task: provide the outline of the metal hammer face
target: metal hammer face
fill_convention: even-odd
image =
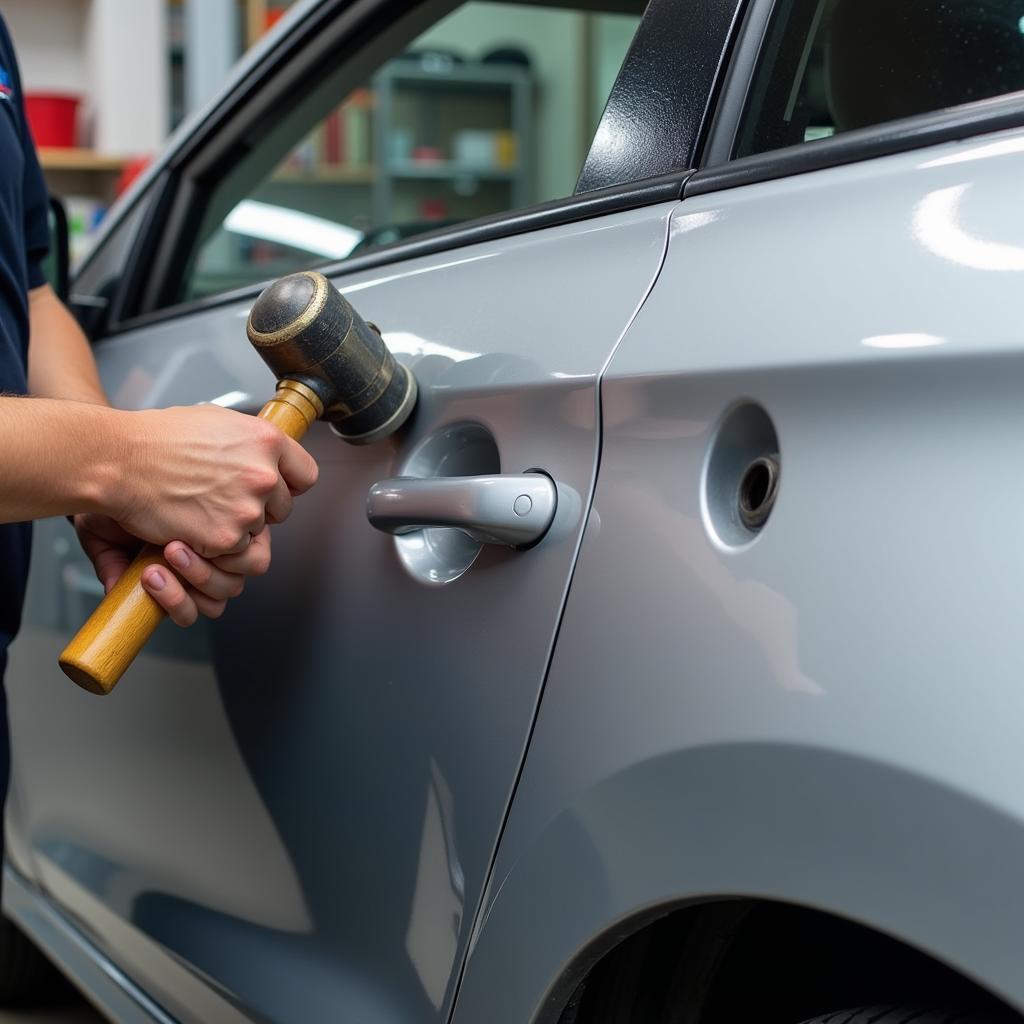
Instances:
[[[415,377],[395,360],[379,336],[321,273],[305,271],[282,278],[263,291],[251,309],[246,335],[279,380],[295,380],[311,389],[324,405],[323,417],[344,440],[354,444],[367,444],[387,437],[401,427],[415,406],[417,391]]]

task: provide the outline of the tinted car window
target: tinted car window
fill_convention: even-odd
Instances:
[[[741,156],[828,137],[837,133],[1024,89],[1024,0],[781,0],[774,12],[738,138],[735,156]]]
[[[264,126],[264,137],[212,188],[177,300],[195,299],[359,253],[437,228],[571,194],[604,106],[639,21],[641,2],[598,0],[601,11],[535,4],[473,2],[452,9],[451,3],[438,4],[433,19],[418,11],[417,32],[404,32],[399,22],[373,46],[383,57],[356,79],[343,68],[315,90],[324,100],[305,95],[274,124]]]

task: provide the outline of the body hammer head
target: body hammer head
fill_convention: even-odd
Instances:
[[[353,444],[368,444],[389,436],[401,427],[416,405],[417,389],[414,375],[394,359],[377,331],[368,325],[342,295],[319,273],[307,271],[286,276],[267,287],[254,303],[247,322],[247,336],[279,381],[294,380],[311,389],[323,405],[323,417],[340,437]]]

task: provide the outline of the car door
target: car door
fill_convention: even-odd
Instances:
[[[474,937],[454,1021],[474,1024],[509,963],[520,965],[492,1022],[556,1021],[589,966],[624,936],[672,910],[742,894],[854,920],[942,959],[995,993],[1019,993],[1019,969],[996,954],[1019,929],[1012,828],[1023,813],[1014,765],[1019,757],[1021,555],[1004,543],[1003,510],[1015,505],[1014,466],[1022,427],[1019,385],[1024,345],[1018,308],[1024,245],[1020,184],[1024,170],[1024,4],[806,2],[752,5],[703,168],[686,183],[659,279],[603,374],[601,471],[535,729]],[[592,993],[628,998],[632,957],[617,949],[596,977]],[[714,1013],[740,1020],[731,998],[745,987],[732,974]],[[807,965],[789,955],[795,967],[777,986],[800,990]],[[636,997],[658,990],[654,967]],[[975,868],[979,848],[991,854],[985,872]]]
[[[597,376],[657,276],[672,215],[731,24],[731,11],[657,0],[637,28],[638,14],[506,5],[423,6],[407,12],[366,4],[380,35],[367,43],[358,8],[305,4],[281,31],[295,50],[248,64],[216,114],[171,153],[115,303],[122,317],[95,348],[112,402],[128,409],[208,401],[256,410],[274,385],[243,333],[258,281],[331,254],[341,220],[367,250],[329,270],[330,276],[419,378],[420,402],[404,433],[378,445],[351,448],[319,424],[307,440],[322,469],[318,486],[274,535],[274,565],[218,621],[182,634],[165,625],[109,699],[77,692],[56,670],[56,654],[99,594],[63,523],[42,525],[27,626],[12,655],[10,681],[16,784],[13,842],[29,854],[21,866],[92,945],[168,1012],[185,1020],[445,1020],[478,904],[527,740],[571,574],[598,456]],[[365,504],[371,485],[390,478],[517,474],[546,473],[558,490],[554,521],[540,543],[528,550],[476,545],[450,529],[387,536],[368,525]],[[454,155],[442,159],[420,139],[393,133],[373,168],[353,161],[307,176],[308,128],[341,98],[347,144],[365,127],[357,78],[380,96],[381,78],[426,83],[404,102],[409,132],[441,132]],[[635,147],[589,145],[593,124],[643,110],[649,69],[672,66],[682,76],[670,88],[706,97],[698,110],[641,125]],[[612,95],[606,108],[563,71],[585,38],[606,40],[592,53]],[[369,202],[339,188],[374,188],[386,159],[392,192],[392,223],[349,223]],[[375,239],[421,230],[415,218],[461,220],[492,209],[494,216],[374,252]],[[530,60],[455,60],[447,49],[456,38],[475,53],[511,37]],[[701,29],[671,42],[694,59],[662,63],[665,24],[689,11]],[[427,49],[405,66],[376,58],[395,40]],[[438,94],[455,88],[473,112],[453,127]],[[481,129],[507,87],[513,129]],[[520,188],[552,201],[517,214],[500,209]],[[439,219],[423,184],[444,179],[448,216]],[[339,70],[336,54],[360,38],[360,60]],[[588,147],[584,176],[591,191],[572,197],[572,180]],[[528,162],[547,131],[557,160]],[[575,149],[565,139],[565,118],[588,143]],[[489,164],[469,156],[490,145]]]

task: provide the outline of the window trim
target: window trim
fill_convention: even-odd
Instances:
[[[666,135],[679,127],[667,122],[645,138],[646,147],[665,156],[664,173],[622,178],[622,167],[608,161],[602,174],[572,196],[459,224],[428,235],[418,236],[324,268],[328,273],[341,274],[629,208],[679,198],[695,160],[698,143],[708,124],[711,102],[738,20],[737,12],[744,0],[720,0],[718,9],[724,14],[689,41],[689,52],[680,55],[681,41],[666,31],[644,37],[645,61],[624,61],[613,89],[638,98],[664,94],[664,88],[690,88],[693,77],[691,65],[703,65],[707,92],[689,105],[690,114],[698,118],[683,152],[669,145]],[[397,12],[417,6],[407,0],[329,0],[313,8],[312,1],[301,8],[319,13],[316,31],[300,30],[301,19],[293,19],[292,29],[256,60],[244,61],[237,78],[200,120],[194,118],[178,133],[177,144],[154,166],[153,174],[164,171],[162,216],[141,230],[129,263],[138,268],[133,280],[164,281],[182,250],[179,232],[173,226],[183,214],[187,189],[243,133],[282,91],[317,71],[340,45],[355,36],[378,32]],[[152,291],[146,296],[138,287],[124,288],[106,332],[114,333],[258,294],[259,287],[248,287],[187,303],[159,306]],[[705,7],[704,0],[650,0],[633,41],[632,54],[652,17],[681,24]],[[591,141],[591,155],[598,145],[600,127]],[[610,96],[602,123],[612,105]],[[652,81],[661,92],[651,92]],[[714,74],[706,74],[709,61]]]
[[[454,227],[418,236],[376,249],[359,256],[334,262],[317,267],[328,279],[476,244],[503,239],[550,227],[580,222],[585,220],[647,206],[681,200],[686,181],[694,171],[684,170],[640,181],[618,185],[463,223]],[[113,320],[103,336],[113,336],[197,313],[252,300],[270,283],[270,279],[260,283],[118,320]]]
[[[1007,129],[1024,127],[1024,90],[846,132],[827,138],[737,158],[732,155],[777,0],[751,0],[732,61],[726,72],[722,93],[709,133],[709,142],[699,170],[687,180],[683,198],[845,165]]]
[[[169,201],[173,191],[173,172],[165,167],[160,169],[150,188],[151,194],[142,215],[134,241],[128,247],[128,256],[120,276],[120,281],[111,299],[107,315],[107,323],[116,323],[123,317],[128,297],[135,291],[141,291],[145,286],[146,276],[154,254],[153,243],[157,225],[165,223],[169,209]]]
[[[777,0],[750,0],[739,30],[732,59],[723,74],[719,102],[711,120],[707,143],[701,158],[701,168],[730,161],[735,147],[740,123],[746,106],[773,12]]]
[[[854,163],[1009,129],[1024,127],[1024,90],[1017,92],[848,132],[826,139],[802,143],[702,168],[687,180],[683,192],[684,198]]]
[[[576,185],[577,193],[695,166],[710,123],[723,73],[728,64],[747,0],[650,0],[609,96]]]

